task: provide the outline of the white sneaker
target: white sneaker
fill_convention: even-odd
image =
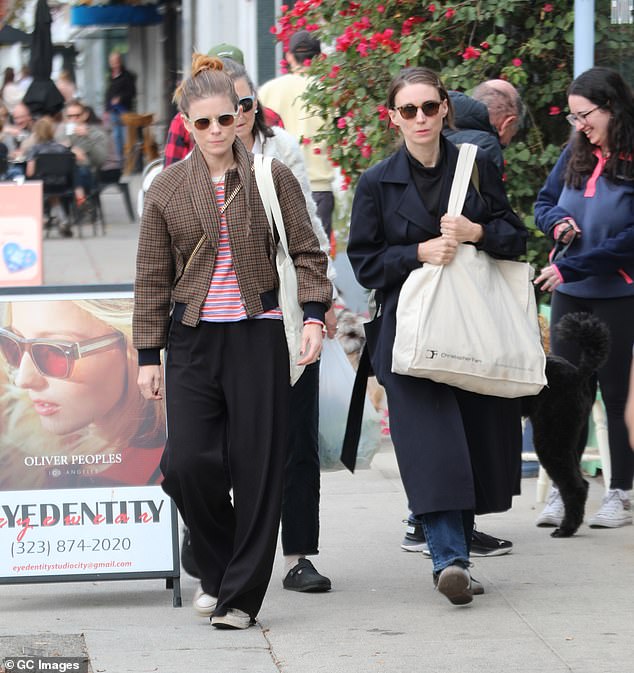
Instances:
[[[609,489],[603,499],[602,504],[599,510],[589,521],[589,526],[593,528],[614,528],[632,524],[632,518],[631,505],[628,493],[620,489]]]
[[[254,623],[248,614],[238,609],[232,608],[228,608],[226,615],[220,616],[213,616],[210,623],[215,627],[221,629],[246,629]]]
[[[541,527],[558,527],[561,525],[565,512],[565,508],[559,490],[553,486],[550,490],[545,508],[541,513],[536,520],[536,526]]]
[[[205,593],[200,585],[199,586],[194,596],[193,603],[193,607],[200,616],[208,618],[211,616],[217,605],[217,598]]]
[[[58,222],[61,226],[68,226],[68,219],[66,213],[60,204],[56,204],[51,207],[51,216],[56,218]]]

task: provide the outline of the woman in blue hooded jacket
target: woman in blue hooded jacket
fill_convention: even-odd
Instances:
[[[567,118],[575,132],[540,192],[535,207],[536,226],[568,249],[542,271],[535,281],[543,290],[552,291],[551,326],[555,326],[564,314],[586,310],[603,320],[610,328],[611,344],[608,360],[597,373],[607,414],[611,464],[611,480],[600,510],[589,521],[591,527],[612,528],[632,523],[629,494],[634,478],[634,455],[630,448],[624,417],[634,334],[634,95],[619,73],[607,68],[595,67],[583,73],[573,81],[568,90],[569,114]],[[557,489],[552,489],[545,511],[538,517],[537,525],[559,525],[564,510]],[[552,351],[576,363],[579,356],[574,345],[561,342],[553,331],[551,338]],[[585,432],[578,448],[580,458],[588,436]]]

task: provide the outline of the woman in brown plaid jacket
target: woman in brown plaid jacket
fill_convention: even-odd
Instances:
[[[165,381],[168,439],[161,463],[164,489],[174,500],[190,532],[192,549],[202,582],[194,600],[194,608],[219,628],[245,628],[254,622],[271,576],[279,524],[289,396],[289,358],[277,295],[276,248],[253,173],[253,158],[235,134],[239,98],[219,59],[194,54],[191,74],[176,91],[175,100],[197,145],[189,158],[167,168],[154,180],[146,196],[138,246],[133,330],[140,363],[139,384],[145,398],[161,400],[160,350],[166,348]],[[305,312],[300,365],[313,363],[320,355],[324,315],[333,291],[326,275],[327,259],[313,233],[301,188],[289,168],[274,160],[272,171],[298,281],[298,299]]]

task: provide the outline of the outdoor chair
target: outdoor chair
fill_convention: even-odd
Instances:
[[[122,172],[120,168],[100,169],[97,174],[95,199],[97,207],[101,217],[102,225],[105,234],[105,224],[100,196],[102,192],[111,187],[117,187],[123,197],[126,209],[131,223],[134,223],[136,219],[130,196],[128,182],[121,180],[122,176]]]
[[[86,202],[83,208],[80,208],[80,212],[79,216],[83,223],[87,218],[91,222],[93,229],[93,235],[97,236],[99,232],[99,227],[101,227],[101,234],[105,235],[106,232],[105,221],[100,199],[99,192],[98,174],[93,171],[93,180],[91,188],[86,194]]]
[[[8,158],[5,152],[0,151],[0,180],[4,180],[8,170]]]
[[[75,200],[75,179],[76,161],[75,156],[71,151],[47,154],[40,154],[35,157],[35,169],[34,174],[30,179],[43,181],[43,205],[46,218],[45,225],[45,233],[47,237],[55,224],[54,220],[51,216],[51,204],[58,199],[67,216],[69,226],[77,225],[79,237],[83,236],[81,224],[78,218]]]

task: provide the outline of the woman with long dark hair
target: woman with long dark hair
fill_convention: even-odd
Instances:
[[[617,72],[608,68],[597,67],[584,72],[572,82],[567,92],[570,111],[567,119],[576,130],[540,192],[535,207],[535,223],[544,232],[568,247],[565,253],[543,269],[535,281],[543,290],[552,291],[551,316],[552,329],[569,312],[586,311],[596,315],[608,325],[612,337],[609,358],[598,372],[598,380],[606,409],[610,450],[611,478],[601,508],[589,521],[590,527],[613,528],[632,523],[629,494],[634,478],[634,456],[630,448],[624,417],[634,333],[634,98],[631,89]],[[563,516],[563,504],[555,485],[550,494],[547,505],[537,520],[537,526],[558,526]],[[575,362],[580,355],[573,344],[563,342],[551,331],[552,352]],[[587,438],[587,431],[580,440],[578,452],[581,458]]]

